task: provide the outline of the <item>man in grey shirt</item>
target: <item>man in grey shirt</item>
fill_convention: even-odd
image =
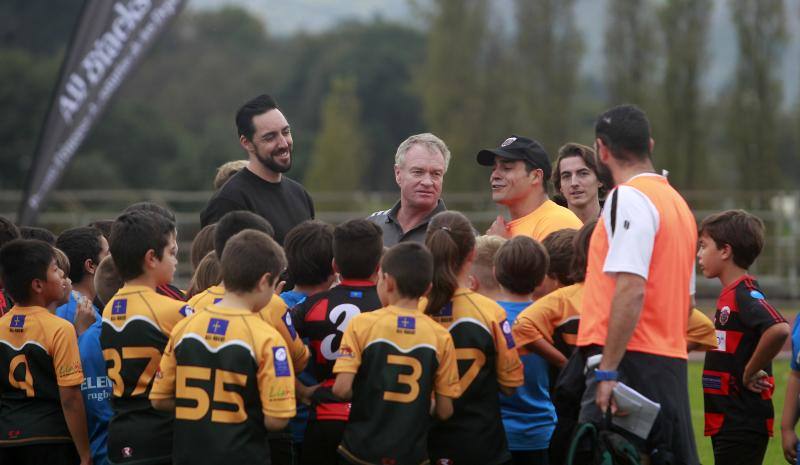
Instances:
[[[390,209],[373,213],[367,219],[380,226],[383,231],[384,246],[390,247],[400,242],[411,241],[424,243],[428,222],[434,215],[446,209],[441,197],[443,178],[450,162],[450,151],[441,139],[431,133],[424,133],[411,136],[401,143],[396,151],[394,169],[396,182],[400,188],[400,200]]]

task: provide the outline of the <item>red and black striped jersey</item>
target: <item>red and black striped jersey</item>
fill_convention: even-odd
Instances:
[[[70,323],[49,313],[47,309],[40,307],[24,307],[16,306],[0,319],[0,447],[7,447],[47,443],[70,443],[72,439],[66,424],[60,401],[59,387],[79,386],[84,380],[75,331]]]
[[[369,281],[360,281],[346,280],[337,286],[327,291],[312,295],[292,309],[292,319],[301,337],[308,340],[311,351],[311,359],[307,369],[321,386],[314,393],[311,416],[318,420],[332,420],[347,421],[350,409],[349,403],[339,401],[333,396],[331,390],[335,379],[333,369],[344,333],[351,320],[359,314],[375,310],[381,307],[375,284]]]
[[[156,292],[161,295],[183,302],[187,301],[187,298],[184,292],[175,286],[171,284],[164,284],[156,288]]]
[[[12,298],[7,294],[3,288],[0,288],[0,317],[1,317],[10,311],[14,304]]]
[[[718,349],[707,352],[702,379],[705,404],[705,435],[713,436],[721,432],[749,432],[772,435],[774,412],[772,401],[773,388],[760,394],[748,390],[744,385],[742,378],[745,367],[752,356],[764,331],[775,324],[787,322],[782,315],[769,304],[753,277],[746,275],[722,289],[718,299],[714,322],[717,336]],[[771,363],[766,369],[770,382],[774,384]]]

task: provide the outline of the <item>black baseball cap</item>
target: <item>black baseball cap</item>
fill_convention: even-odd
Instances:
[[[487,166],[492,166],[494,163],[495,156],[512,160],[522,160],[531,163],[535,168],[542,169],[545,180],[549,180],[551,175],[552,169],[548,155],[540,143],[535,140],[519,136],[513,135],[501,143],[499,148],[493,149],[485,149],[480,151],[477,155],[477,161],[480,165]]]

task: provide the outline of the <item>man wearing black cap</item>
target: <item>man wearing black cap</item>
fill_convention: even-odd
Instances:
[[[508,208],[511,220],[507,222],[502,215],[498,216],[486,234],[507,237],[526,235],[540,242],[552,232],[566,228],[581,229],[582,223],[579,218],[568,209],[558,205],[548,198],[547,189],[547,181],[551,175],[551,166],[547,153],[537,141],[523,137],[513,136],[505,140],[499,148],[481,150],[477,156],[478,163],[484,166],[493,166],[490,179],[493,201]]]

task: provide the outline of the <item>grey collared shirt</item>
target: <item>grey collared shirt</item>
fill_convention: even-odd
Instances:
[[[435,208],[418,224],[409,230],[404,232],[397,220],[397,214],[400,208],[400,200],[390,210],[378,211],[373,213],[366,218],[377,225],[383,230],[383,240],[384,246],[389,247],[401,242],[412,241],[420,243],[424,243],[428,224],[431,218],[438,213],[446,210],[444,203],[440,198]]]

